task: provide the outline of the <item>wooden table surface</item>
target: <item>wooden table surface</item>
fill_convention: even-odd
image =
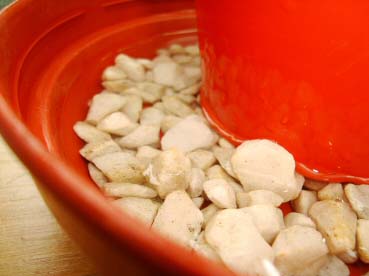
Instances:
[[[0,276],[23,276],[34,275],[41,276],[45,275],[78,276],[97,275],[93,267],[63,231],[47,208],[39,194],[33,181],[28,172],[0,137]]]
[[[48,275],[57,276],[78,276],[97,275],[92,265],[63,231],[47,208],[39,194],[33,181],[28,172],[11,151],[0,136],[0,276],[31,276],[35,275],[40,276]],[[0,9],[11,2],[13,0],[0,0]]]

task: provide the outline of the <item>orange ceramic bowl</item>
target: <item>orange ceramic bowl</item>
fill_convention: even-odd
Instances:
[[[45,200],[59,222],[97,266],[103,275],[233,275],[226,268],[202,258],[163,238],[140,223],[111,206],[88,177],[86,164],[78,153],[83,144],[73,132],[72,127],[76,121],[83,120],[87,111],[87,101],[101,90],[100,78],[103,68],[112,63],[115,55],[120,52],[138,56],[152,57],[156,49],[174,43],[193,43],[197,38],[196,19],[193,1],[187,0],[65,0],[61,1],[41,0],[19,0],[0,13],[0,132],[15,152],[36,178],[38,187]],[[361,265],[355,267],[356,275],[360,275],[366,268]]]
[[[193,1],[181,0],[176,1],[78,0],[53,1],[49,0],[21,0],[2,11],[0,17],[0,132],[15,152],[37,179],[38,187],[49,207],[64,228],[105,275],[232,275],[225,268],[197,256],[168,241],[112,207],[88,177],[85,163],[77,153],[82,144],[71,128],[77,120],[83,120],[87,111],[87,102],[93,95],[101,90],[100,79],[102,69],[112,63],[115,55],[122,51],[132,55],[152,57],[157,48],[167,46],[172,42],[189,43],[196,41],[196,20]]]

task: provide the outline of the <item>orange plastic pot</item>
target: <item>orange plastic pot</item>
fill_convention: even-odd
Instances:
[[[274,140],[292,152],[298,162],[298,171],[311,178],[335,182],[369,183],[369,5],[369,1],[333,0],[312,0],[308,1],[272,0],[251,1],[245,0],[225,1],[197,0],[200,45],[204,63],[204,83],[202,97],[202,103],[210,119],[217,128],[236,143],[245,139],[266,138]]]
[[[20,0],[0,13],[0,132],[15,152],[36,178],[38,187],[48,205],[60,223],[96,265],[103,275],[232,275],[228,270],[196,255],[169,241],[112,207],[88,177],[86,163],[77,155],[82,143],[73,132],[72,125],[86,116],[88,99],[101,90],[100,78],[103,68],[112,63],[116,54],[123,51],[131,55],[151,57],[157,48],[164,47],[174,42],[189,43],[196,41],[196,20],[193,1],[181,0],[176,1],[72,0]]]

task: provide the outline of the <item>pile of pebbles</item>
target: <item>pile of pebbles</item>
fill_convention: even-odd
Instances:
[[[117,55],[114,65],[105,69],[102,75],[102,85],[105,89],[91,100],[86,120],[75,124],[74,131],[86,144],[79,152],[88,162],[90,176],[106,196],[113,198],[112,204],[140,220],[149,228],[159,232],[166,237],[201,255],[223,264],[236,273],[255,275],[348,276],[349,272],[347,265],[359,260],[369,264],[369,186],[337,183],[322,183],[307,179],[295,172],[295,161],[292,155],[282,147],[270,140],[249,140],[236,147],[215,132],[205,118],[199,105],[199,90],[201,86],[201,61],[197,44],[184,47],[175,43],[167,49],[159,49],[154,59],[135,58],[122,54]],[[279,207],[286,202],[291,202],[294,211],[285,216]]]

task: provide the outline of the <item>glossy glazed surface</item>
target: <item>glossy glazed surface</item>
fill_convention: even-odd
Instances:
[[[344,0],[278,1],[271,0],[255,1],[220,1],[197,0],[198,12],[200,44],[204,61],[204,83],[202,102],[210,118],[222,131],[236,142],[246,139],[265,138],[275,140],[293,153],[299,163],[298,170],[309,177],[323,180],[365,183],[369,183],[369,52],[369,2]]]
[[[167,241],[138,222],[112,208],[88,178],[85,163],[77,152],[83,144],[72,131],[73,123],[85,117],[88,100],[100,90],[100,75],[104,67],[112,62],[115,54],[121,51],[138,56],[152,56],[157,48],[166,46],[172,42],[191,43],[196,39],[196,19],[192,1],[181,0],[175,1],[158,0],[154,1],[95,0],[91,1],[79,1],[21,0],[0,15],[0,92],[0,130],[5,139],[39,181],[38,187],[59,222],[96,264],[105,275],[233,275],[225,268],[198,257]],[[365,271],[368,267],[356,266],[357,271]]]

